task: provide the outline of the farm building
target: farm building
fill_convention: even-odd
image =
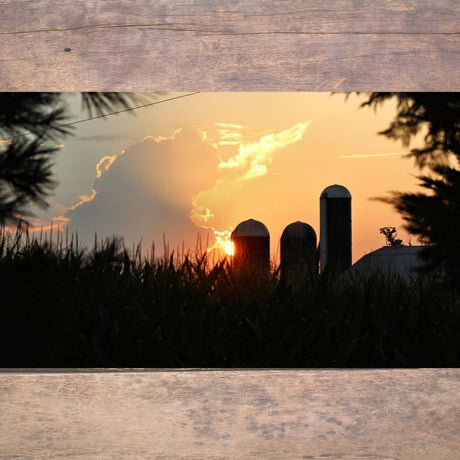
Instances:
[[[417,268],[421,266],[423,262],[419,255],[424,246],[404,246],[385,246],[364,256],[355,263],[351,269],[352,273],[363,273],[379,270],[408,277],[415,273]]]
[[[425,246],[385,246],[364,256],[352,265],[351,261],[352,237],[351,202],[351,194],[346,187],[335,184],[325,188],[320,196],[320,239],[319,244],[320,270],[329,265],[335,271],[363,274],[378,270],[408,277],[416,273],[416,269],[423,265],[423,261],[420,257],[420,253]],[[240,223],[232,233],[231,237],[234,247],[233,261],[235,265],[250,265],[257,268],[270,269],[270,237],[268,229],[263,223],[253,219],[249,219]],[[297,221],[288,225],[284,230],[281,237],[281,266],[284,271],[297,271],[301,268],[306,268],[314,262],[314,258],[317,248],[317,240],[315,231],[308,223]]]

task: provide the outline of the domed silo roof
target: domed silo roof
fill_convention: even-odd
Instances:
[[[347,198],[351,199],[351,194],[347,188],[343,186],[337,184],[326,187],[321,194],[320,198]]]
[[[308,224],[300,221],[296,221],[288,225],[284,230],[282,234],[281,238],[299,238],[303,239],[316,240],[316,234],[313,228]]]
[[[351,266],[352,256],[351,250],[352,242],[351,207],[351,195],[348,189],[340,185],[336,184],[326,187],[323,191],[320,197],[320,255],[321,271],[323,271],[328,264],[335,271],[349,268]]]
[[[262,222],[252,219],[250,219],[239,223],[232,233],[232,238],[235,237],[270,237],[269,232],[266,226]]]

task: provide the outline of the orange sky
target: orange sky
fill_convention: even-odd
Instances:
[[[77,230],[81,239],[91,245],[95,230],[100,238],[114,234],[123,235],[128,246],[142,238],[145,248],[153,238],[157,247],[163,248],[163,231],[171,247],[194,247],[199,230],[206,239],[204,227],[228,234],[239,222],[251,218],[262,221],[270,231],[272,256],[279,254],[278,241],[284,228],[293,221],[301,220],[313,226],[319,239],[319,195],[330,184],[344,184],[352,193],[353,245],[353,262],[365,254],[384,245],[385,241],[378,228],[395,225],[405,244],[409,237],[401,228],[402,220],[389,206],[370,199],[384,195],[390,190],[416,190],[416,170],[411,160],[401,158],[406,149],[376,133],[386,127],[396,111],[391,103],[376,113],[368,108],[358,109],[362,97],[352,96],[346,101],[343,94],[315,93],[201,93],[196,95],[136,111],[136,117],[125,114],[78,125],[74,137],[65,140],[56,162],[55,172],[59,185],[46,213],[37,211],[37,217],[45,219],[62,216],[72,232]],[[69,97],[76,118],[80,118],[78,97]]]

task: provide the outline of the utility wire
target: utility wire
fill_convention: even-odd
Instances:
[[[49,128],[50,129],[56,129],[77,124],[96,119],[103,118],[113,115],[155,105],[170,101],[180,99],[201,93],[198,91],[194,92],[161,100],[133,107],[126,108],[121,110],[95,116],[63,124]],[[19,137],[25,136],[29,134],[35,134],[31,132],[24,133],[9,137],[0,139],[0,141],[5,141],[13,139]],[[47,130],[43,131],[46,132]]]

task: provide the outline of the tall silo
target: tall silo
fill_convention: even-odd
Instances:
[[[303,270],[313,266],[316,250],[317,239],[315,230],[308,224],[300,221],[296,221],[288,225],[284,230],[281,237],[281,266],[282,272],[299,270]]]
[[[320,265],[322,271],[327,265],[336,270],[344,270],[351,267],[352,255],[352,234],[351,211],[351,195],[348,189],[343,186],[335,184],[327,187],[323,191],[320,197]]]
[[[268,270],[270,266],[270,239],[269,232],[266,226],[261,222],[253,219],[249,219],[240,223],[234,230],[231,235],[231,239],[233,243],[234,249],[233,262],[235,266],[244,266],[259,269]]]

